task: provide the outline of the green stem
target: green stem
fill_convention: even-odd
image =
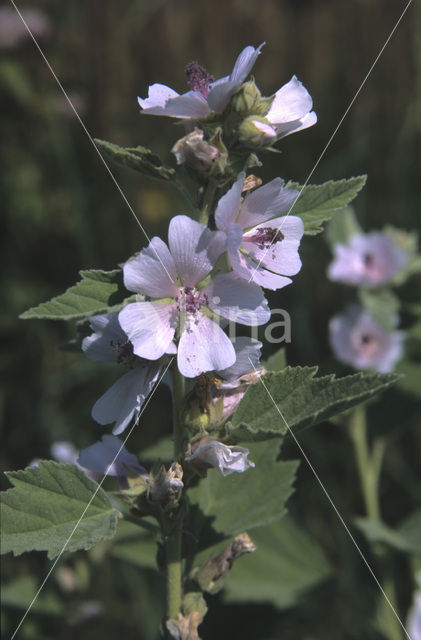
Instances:
[[[355,455],[366,511],[369,518],[374,521],[381,522],[380,508],[378,498],[378,481],[380,469],[378,464],[374,466],[368,444],[365,407],[359,404],[353,411],[350,418],[350,434],[353,442]]]
[[[177,619],[181,609],[182,593],[182,555],[181,550],[182,528],[182,521],[181,512],[175,513],[175,519],[166,534],[165,548],[166,552],[167,578],[166,582],[167,598],[167,619],[173,618]],[[178,370],[176,363],[172,370],[173,394],[173,416],[174,450],[174,457],[178,462],[182,462],[184,450],[184,426],[182,420],[182,406],[185,388],[185,380]]]
[[[379,499],[379,481],[385,449],[385,442],[382,438],[375,441],[370,452],[368,441],[365,406],[359,405],[353,411],[350,418],[350,434],[353,442],[355,455],[365,506],[365,510],[369,519],[375,522],[381,523],[381,517]],[[389,603],[385,604],[382,614],[381,626],[390,640],[402,640],[402,631],[398,620],[389,605],[390,602],[396,612],[398,608],[396,592],[389,567],[386,567],[388,560],[387,550],[381,545],[375,543],[373,550],[381,561],[386,574],[382,587],[388,599]]]

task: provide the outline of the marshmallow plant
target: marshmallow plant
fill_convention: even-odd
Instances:
[[[75,464],[40,460],[37,466],[6,474],[14,486],[2,495],[2,552],[47,551],[50,559],[114,537],[119,521],[125,519],[160,545],[159,564],[166,575],[166,611],[162,632],[167,638],[199,639],[198,628],[207,610],[204,594],[222,588],[235,559],[256,549],[247,533],[282,518],[299,463],[282,459],[280,448],[287,431],[315,424],[376,394],[395,382],[396,375],[369,371],[341,378],[316,376],[317,367],[287,367],[281,353],[261,362],[263,329],[272,320],[266,292],[277,292],[281,301],[284,286],[292,286],[301,269],[311,269],[315,278],[324,276],[299,258],[303,238],[322,232],[324,222],[341,213],[366,182],[364,176],[303,187],[276,176],[265,184],[250,169],[262,165],[265,149],[285,137],[317,123],[310,94],[295,76],[266,98],[249,75],[263,48],[247,46],[239,55],[230,74],[217,80],[198,61],[186,65],[187,92],[182,93],[158,83],[149,87],[147,98],[139,98],[140,117],[167,116],[184,124],[184,136],[168,144],[173,163],[166,165],[146,147],[123,147],[97,140],[98,148],[112,160],[174,187],[185,199],[185,207],[170,219],[167,238],[139,239],[139,252],[112,271],[97,269],[81,271],[81,280],[61,295],[22,314],[21,318],[77,321],[80,350],[90,359],[115,368],[115,381],[93,405],[91,418],[105,430],[101,441],[82,450]],[[404,263],[401,252],[384,241],[368,237],[340,250],[332,274],[353,282],[368,278],[372,285],[392,275]],[[143,452],[129,453],[132,430],[143,429],[143,411],[162,381],[170,387],[174,421],[165,427],[173,445],[153,465]],[[400,349],[401,338],[393,342],[394,351],[378,355],[386,343],[377,331],[370,344],[361,338],[363,349],[358,359],[342,342],[342,353],[358,367],[389,371]],[[224,540],[226,550],[215,556],[211,548]],[[74,445],[78,450],[82,436],[75,425]],[[336,330],[335,342],[341,342],[344,322]],[[345,251],[359,255],[350,262]],[[384,244],[392,256],[385,261]]]

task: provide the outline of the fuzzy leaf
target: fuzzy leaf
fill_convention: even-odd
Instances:
[[[164,166],[158,156],[154,154],[147,148],[140,146],[132,148],[125,148],[109,142],[98,139],[94,139],[97,147],[116,163],[130,168],[150,177],[168,181],[175,178],[175,170],[169,167]]]
[[[291,428],[302,428],[318,423],[347,409],[367,399],[398,381],[401,376],[394,374],[359,373],[337,379],[333,374],[315,379],[317,367],[288,367],[280,372],[267,374],[249,388],[240,403],[230,422],[226,427],[230,440],[243,441],[264,440],[285,435],[288,430],[286,424]]]
[[[314,235],[320,233],[323,229],[322,224],[333,216],[336,211],[342,210],[353,200],[364,185],[366,181],[366,176],[358,176],[348,179],[344,179],[337,181],[329,181],[321,185],[306,185],[303,189],[298,183],[288,183],[287,188],[300,190],[301,192],[295,203],[290,211],[291,215],[297,215],[301,217],[305,226],[305,233],[309,235]]]
[[[40,461],[39,467],[29,467],[24,470],[5,473],[14,487],[1,493],[1,519],[2,523],[1,550],[2,554],[12,551],[16,556],[30,550],[47,551],[49,558],[54,558],[59,554],[67,541],[66,552],[90,548],[103,539],[111,538],[115,532],[119,512],[114,509],[106,493],[82,471],[74,465],[45,461]],[[91,503],[80,522],[80,518],[91,499]],[[77,524],[76,530],[72,533]]]
[[[248,602],[268,602],[281,609],[294,605],[305,591],[327,578],[330,572],[330,567],[322,552],[313,539],[288,516],[280,521],[252,532],[251,537],[257,548],[254,553],[248,554],[233,565],[224,592],[224,599],[231,603]]]
[[[75,320],[110,311],[122,304],[131,294],[124,288],[122,270],[118,269],[112,271],[94,270],[80,270],[81,281],[68,289],[65,293],[26,311],[19,316],[23,319]]]
[[[224,478],[215,470],[210,470],[205,478],[195,487],[189,491],[191,506],[190,510],[192,521],[191,525],[201,549],[208,547],[223,539],[263,526],[280,519],[285,513],[285,503],[293,491],[292,486],[298,464],[298,461],[277,461],[279,447],[266,443],[255,443],[250,448],[250,459],[257,465],[243,473],[236,473]]]

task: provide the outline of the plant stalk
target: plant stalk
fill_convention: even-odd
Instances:
[[[181,609],[182,593],[182,558],[181,549],[182,527],[182,520],[181,513],[179,512],[174,514],[175,518],[172,525],[166,533],[166,539],[165,544],[167,575],[166,583],[167,601],[167,619],[173,618],[177,619]],[[185,380],[178,370],[176,362],[172,370],[173,396],[173,424],[174,446],[174,459],[179,462],[182,462],[184,447],[184,426],[182,420],[182,406],[185,389]]]

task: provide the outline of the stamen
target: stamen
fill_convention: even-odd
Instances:
[[[183,289],[184,297],[185,311],[190,313],[194,313],[200,309],[201,305],[208,305],[208,299],[207,295],[200,292],[195,289],[190,287],[187,287]]]
[[[206,99],[209,91],[209,84],[214,81],[214,76],[208,73],[206,69],[196,61],[194,61],[186,65],[185,69],[185,73],[187,78],[187,84],[191,87],[193,91],[197,91],[201,93]]]
[[[270,227],[264,227],[260,228],[257,228],[255,233],[251,236],[247,236],[243,238],[243,241],[251,242],[257,245],[259,249],[263,250],[281,241],[285,238],[284,234],[278,229]]]

